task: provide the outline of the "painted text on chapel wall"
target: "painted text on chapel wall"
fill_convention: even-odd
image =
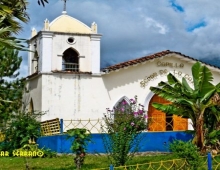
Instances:
[[[158,78],[158,76],[165,76],[170,72],[166,69],[161,69],[163,70],[158,70],[157,72],[153,72],[153,73],[147,76],[140,82],[140,86],[143,88],[145,88],[148,84],[149,82],[154,80]],[[166,67],[179,68],[183,68],[184,66],[184,64],[182,63],[178,63],[164,62],[158,61],[157,64],[158,67]],[[183,77],[188,81],[191,83],[193,83],[193,81],[192,76],[191,76],[188,74],[183,73],[182,71],[175,70],[174,69],[171,73],[176,77],[182,78]]]

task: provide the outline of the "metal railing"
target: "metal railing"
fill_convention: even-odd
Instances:
[[[65,71],[71,71],[78,72],[79,70],[79,64],[75,63],[63,63],[62,66],[62,70]]]
[[[84,120],[80,119],[76,120],[65,120],[56,118],[56,119],[49,120],[47,121],[41,122],[41,131],[42,136],[54,135],[57,134],[61,133],[66,132],[70,129],[79,128],[84,128],[88,130],[92,133],[103,133],[101,127],[106,124],[105,123],[103,119],[92,119]],[[148,127],[146,127],[146,131],[155,132],[174,131],[183,131],[187,130],[188,121],[183,119],[183,123],[180,121],[175,121],[173,117],[169,115],[169,119],[165,119],[164,117],[151,117],[147,119],[148,123]],[[177,118],[181,121],[182,119]]]
[[[155,162],[150,162],[132,165],[127,165],[116,167],[115,167],[112,165],[106,168],[102,168],[92,169],[95,170],[191,170],[192,168],[189,164],[186,159],[174,159],[172,160],[166,160]],[[199,167],[196,168],[201,169],[207,170],[205,169],[212,170],[217,170],[220,168],[220,164],[219,161],[215,161],[214,163],[215,158],[212,158],[211,154],[209,152],[206,158],[206,156],[202,156],[201,159],[201,161]],[[219,158],[220,157],[216,158],[219,159]],[[213,163],[212,161],[213,159]]]
[[[101,127],[104,123],[103,119],[92,119],[84,120],[78,119],[80,120],[63,120],[63,131],[65,132],[69,129],[80,128],[84,128],[90,130],[91,133],[102,133]]]

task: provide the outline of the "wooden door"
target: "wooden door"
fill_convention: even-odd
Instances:
[[[180,116],[174,115],[173,114],[173,119],[174,125],[173,130],[176,131],[183,131],[188,129],[188,119],[179,117]]]
[[[167,115],[161,111],[160,111],[156,109],[152,106],[152,103],[157,102],[155,103],[170,104],[170,102],[162,98],[157,95],[154,95],[149,103],[148,115],[149,119],[149,131],[178,131],[187,130],[188,128],[188,119],[185,119],[175,115]]]
[[[156,102],[160,103],[164,103],[165,100],[160,97],[156,95],[154,95],[151,100],[149,104],[148,114],[149,120],[149,129],[147,130],[152,131],[165,131],[166,129],[166,116],[164,112],[163,114],[163,112],[156,109],[152,106],[152,103]]]

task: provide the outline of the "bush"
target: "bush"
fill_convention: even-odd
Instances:
[[[5,139],[1,149],[10,152],[10,156],[13,151],[13,150],[18,149],[22,147],[26,144],[30,144],[29,143],[30,140],[35,141],[40,135],[40,122],[37,121],[37,118],[43,114],[37,113],[31,113],[33,114],[27,113],[21,113],[17,115],[8,123],[8,124],[6,128],[5,128],[3,132],[5,135]]]
[[[187,162],[189,167],[194,170],[198,169],[198,168],[200,164],[201,160],[199,152],[199,148],[190,141],[186,142],[180,140],[176,140],[171,143],[169,147],[172,152],[179,158],[183,158],[186,159]]]
[[[104,116],[105,126],[102,127],[103,132],[108,133],[103,135],[103,142],[110,161],[110,162],[116,166],[123,165],[130,160],[131,160],[134,155],[139,149],[139,144],[141,140],[141,136],[139,135],[142,131],[147,129],[146,117],[144,113],[143,106],[137,103],[137,97],[134,99],[130,99],[130,103],[128,103],[123,99],[114,110],[107,109],[107,113]]]

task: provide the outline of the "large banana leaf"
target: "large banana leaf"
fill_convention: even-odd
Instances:
[[[182,88],[181,88],[183,93],[188,97],[193,97],[194,98],[195,97],[194,92],[194,91],[189,85],[184,77],[182,79]]]
[[[213,77],[211,72],[206,66],[202,66],[201,63],[197,62],[192,67],[192,72],[194,84],[194,88],[196,93],[197,93],[197,96],[201,98],[202,97],[214,89],[215,89],[215,86],[210,82],[213,81]]]
[[[152,106],[161,111],[167,114],[168,115],[175,114],[173,115],[182,116],[184,118],[191,118],[192,116],[192,112],[190,108],[186,107],[182,107],[181,105],[171,104],[165,105],[167,104],[153,103],[152,102]]]
[[[157,87],[150,87],[150,90],[159,96],[171,102],[175,102],[176,101],[176,97],[178,97],[173,93],[172,93],[169,91],[167,91],[163,89],[161,89]]]

